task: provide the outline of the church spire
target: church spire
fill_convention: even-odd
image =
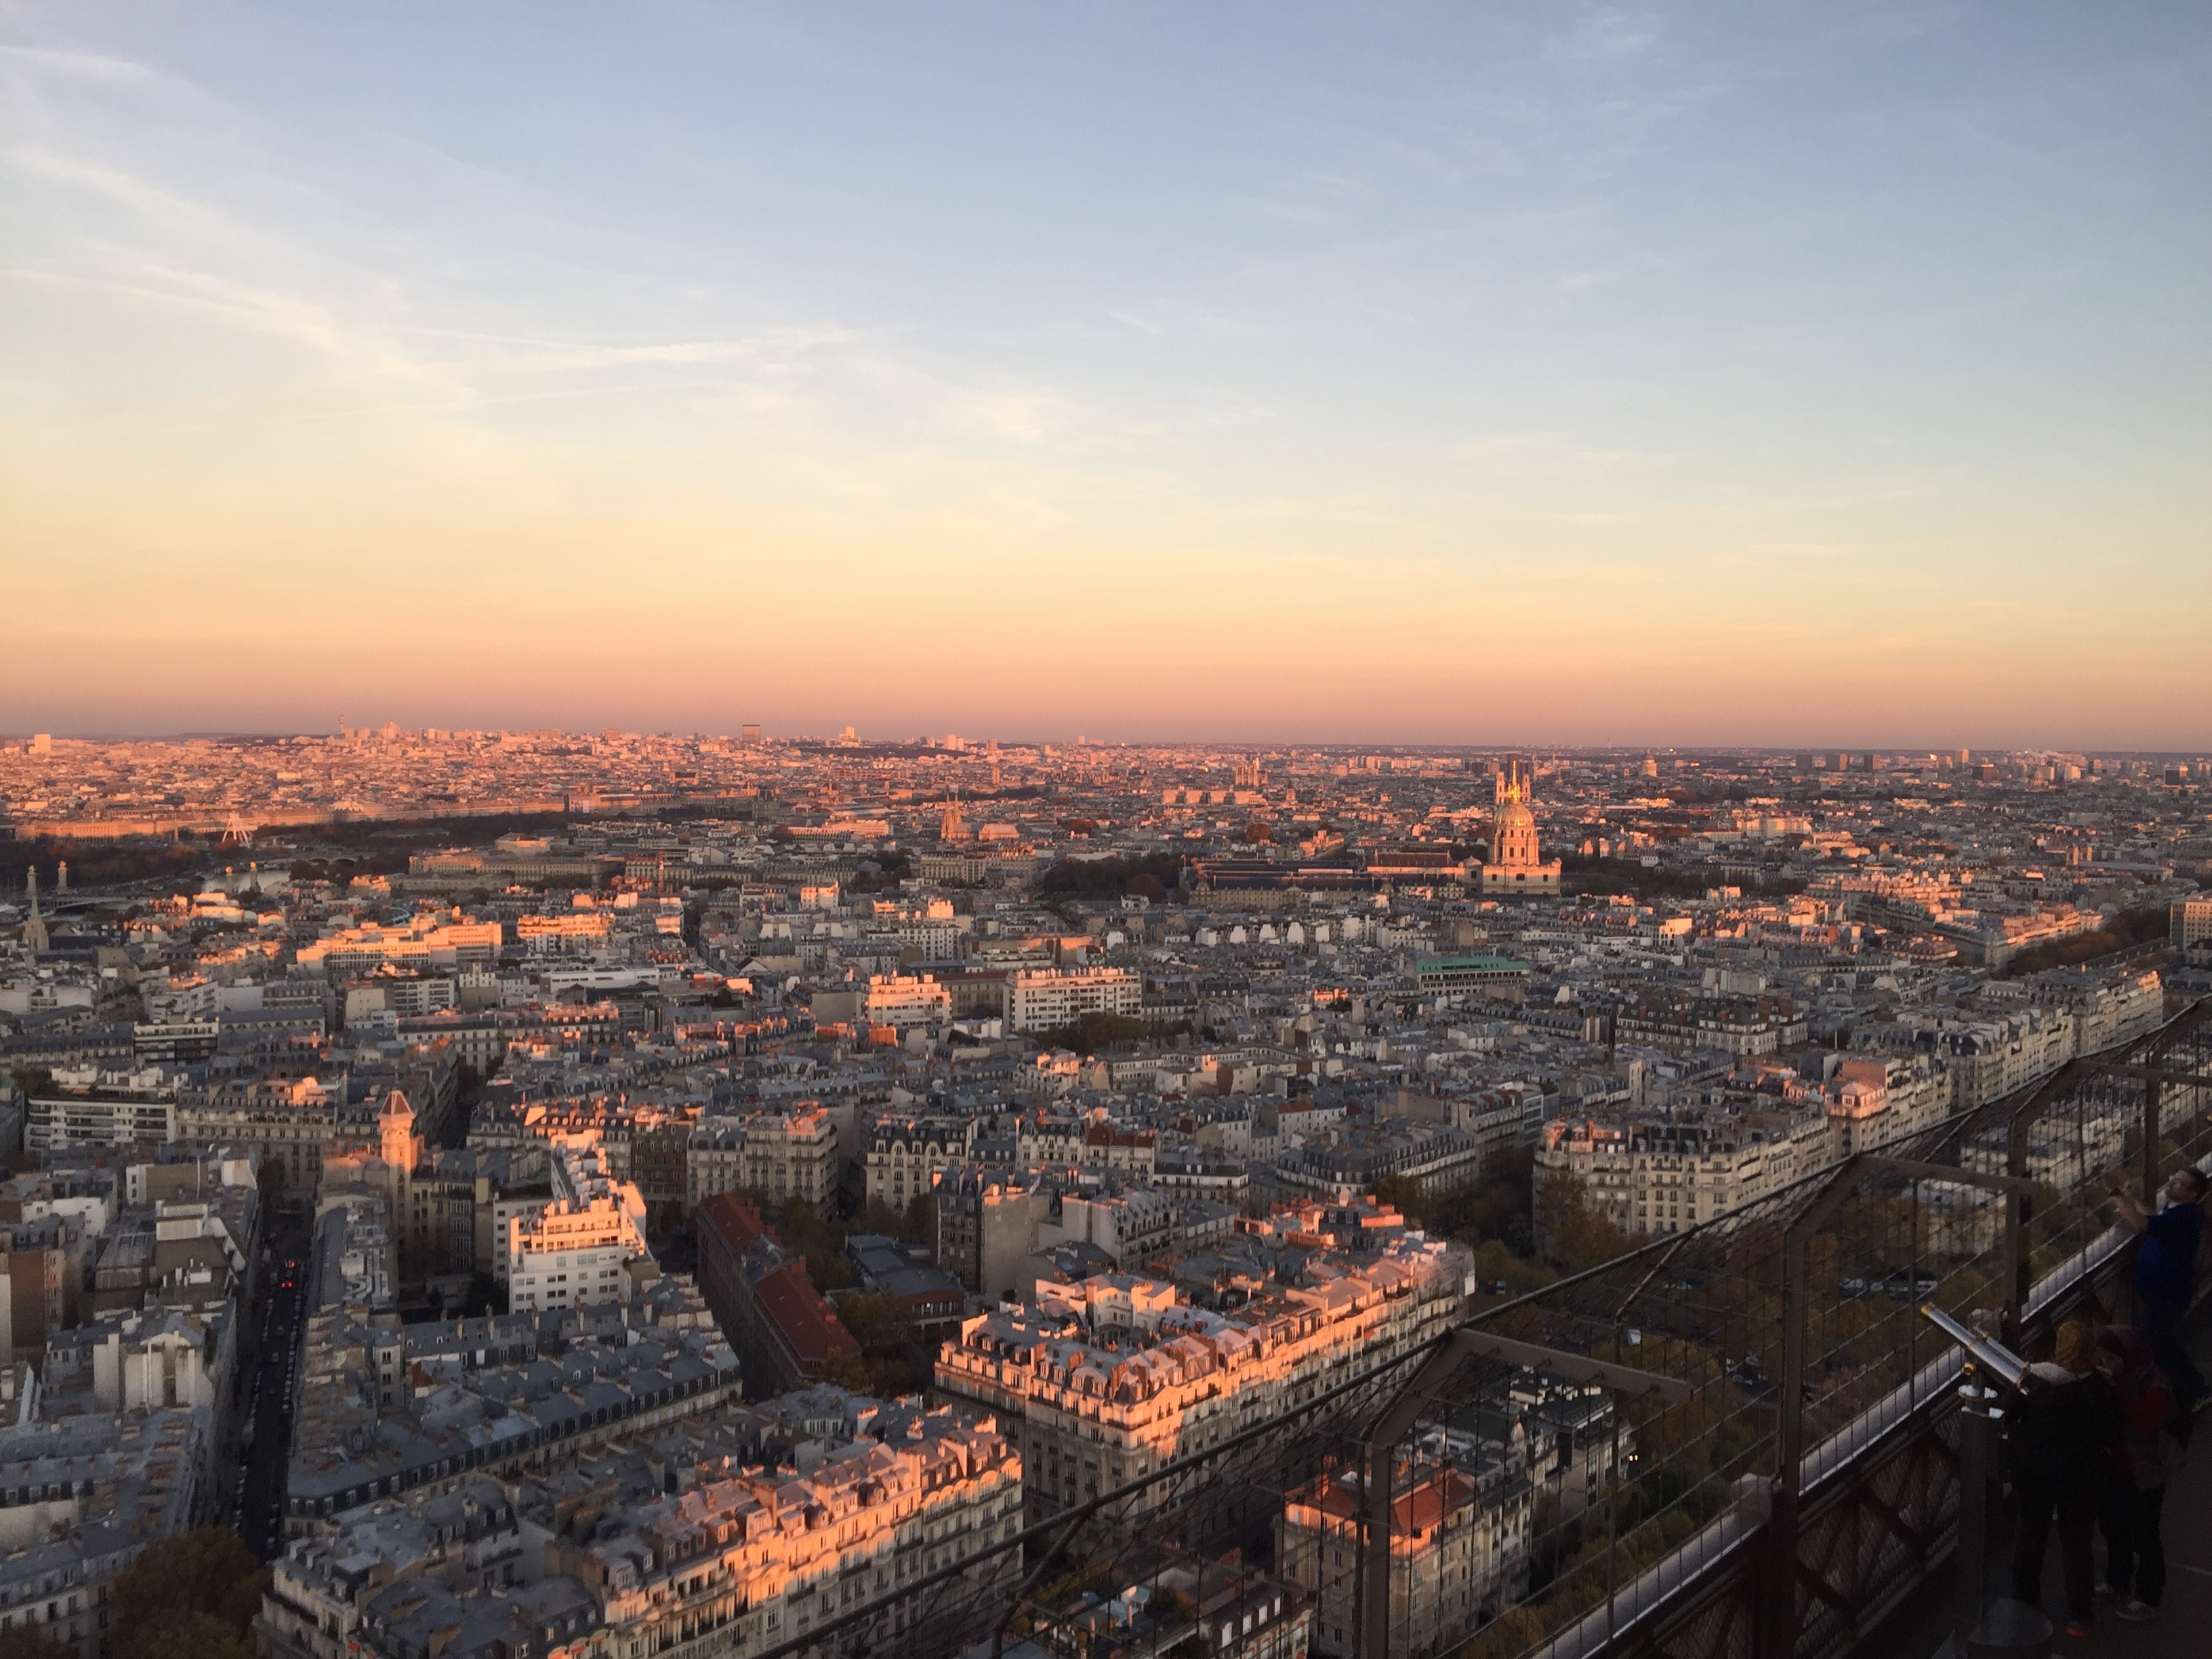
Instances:
[[[31,915],[23,928],[22,941],[26,948],[33,951],[43,951],[50,948],[49,932],[40,909],[35,864],[27,868],[27,883]]]

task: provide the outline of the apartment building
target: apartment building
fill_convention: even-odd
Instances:
[[[1152,1168],[1144,1176],[1147,1184],[1178,1200],[1214,1203],[1241,1212],[1250,1200],[1252,1181],[1248,1162],[1187,1146],[1158,1154]]]
[[[386,1024],[395,1030],[398,1018],[417,1018],[458,1006],[459,995],[455,975],[387,970],[346,981],[343,987],[343,1020],[348,1029]]]
[[[878,1119],[870,1130],[864,1177],[866,1198],[879,1199],[902,1211],[913,1200],[933,1191],[939,1176],[945,1170],[970,1159],[978,1127],[975,1118],[889,1116]]]
[[[2150,1033],[2165,1018],[2164,987],[2159,972],[2151,969],[2104,976],[2089,969],[2049,975],[2039,980],[2031,995],[2061,1006],[2074,1018],[2075,1054],[2093,1054]]]
[[[1954,1085],[1948,1070],[1929,1055],[1862,1054],[1838,1058],[1832,1075],[1818,1082],[1789,1086],[1784,1097],[1793,1103],[1817,1103],[1825,1109],[1832,1134],[1825,1161],[1834,1162],[1882,1146],[1941,1121],[1951,1113]]]
[[[1164,1194],[1144,1187],[1125,1187],[1116,1190],[1072,1190],[1061,1194],[1057,1221],[1037,1228],[1037,1249],[1048,1249],[1062,1243],[1091,1243],[1121,1267],[1134,1269],[1181,1240],[1181,1206]]]
[[[622,1031],[622,1012],[612,1002],[550,1004],[517,1008],[447,1009],[420,1016],[402,1017],[395,1022],[398,1036],[419,1043],[449,1042],[456,1059],[466,1061],[481,1074],[489,1075],[514,1048],[571,1048],[617,1042]]]
[[[1454,1465],[1400,1458],[1393,1472],[1389,1528],[1391,1656],[1397,1659],[1444,1651],[1471,1633],[1510,1596],[1516,1581],[1525,1571],[1531,1518],[1531,1488],[1526,1478],[1495,1479],[1486,1493],[1475,1474]],[[1317,1645],[1325,1652],[1349,1655],[1359,1647],[1357,1605],[1364,1483],[1357,1471],[1332,1469],[1288,1493],[1276,1528],[1276,1571],[1312,1600]]]
[[[785,1111],[702,1120],[689,1134],[686,1156],[686,1188],[689,1202],[695,1208],[714,1193],[744,1191],[775,1200],[797,1197],[819,1208],[830,1205],[837,1191],[839,1146],[836,1127],[828,1110],[809,1102]]]
[[[1329,1194],[1343,1188],[1364,1189],[1387,1177],[1411,1182],[1424,1194],[1440,1195],[1464,1189],[1480,1179],[1485,1149],[1468,1133],[1450,1125],[1393,1119],[1378,1125],[1334,1128],[1276,1159],[1274,1178],[1285,1188]]]
[[[329,1533],[297,1539],[275,1560],[255,1629],[262,1659],[357,1659],[362,1651],[360,1603],[397,1579],[418,1579],[451,1587],[492,1589],[513,1587],[526,1570],[526,1548],[519,1510],[497,1480],[477,1477],[452,1491],[348,1513],[335,1519]]]
[[[566,1463],[618,1437],[647,1437],[717,1420],[738,1403],[738,1362],[690,1286],[679,1279],[659,1279],[632,1300],[590,1310],[410,1326],[347,1299],[310,1316],[301,1359],[300,1408],[284,1486],[285,1534],[293,1540],[325,1534],[336,1517],[379,1500],[453,1492],[485,1476],[511,1479]],[[437,1388],[416,1392],[422,1377],[436,1378]]]
[[[1007,983],[1008,1018],[1013,1030],[1025,1033],[1045,1032],[1065,1028],[1085,1015],[1098,1014],[1134,1017],[1139,1012],[1143,993],[1142,975],[1124,968],[1036,969],[1012,972]]]
[[[553,1306],[578,1306],[618,1299],[629,1291],[627,1265],[647,1254],[632,1221],[609,1199],[580,1202],[558,1201],[537,1213],[510,1219],[507,1273],[511,1307],[530,1311]]]
[[[871,975],[862,1008],[869,1023],[902,1029],[937,1024],[951,1019],[954,1012],[951,989],[930,975]]]
[[[735,1656],[797,1638],[854,1602],[917,1588],[895,1603],[884,1633],[895,1650],[914,1638],[926,1604],[917,1586],[930,1570],[1013,1535],[1022,1526],[1022,1465],[1012,1445],[988,1419],[970,1423],[942,1408],[927,1413],[905,1409],[897,1425],[883,1422],[884,1438],[854,1438],[803,1474],[781,1470],[702,1481],[687,1492],[627,1510],[588,1545],[548,1547],[547,1567],[571,1574],[593,1591],[617,1652],[665,1652],[711,1632],[726,1632],[717,1650]],[[1018,1552],[1006,1552],[968,1571],[969,1595],[1013,1583],[1022,1574]]]
[[[1479,955],[1451,957],[1424,957],[1417,960],[1417,984],[1425,993],[1444,992],[1470,995],[1486,1000],[1519,1004],[1524,1002],[1531,964],[1500,956]]]
[[[2170,905],[2170,942],[2175,950],[2185,953],[2202,951],[2212,946],[2212,896],[2174,899]]]
[[[991,1425],[824,1389],[789,1398],[804,1428],[736,1412],[710,1429],[696,1419],[594,1454],[608,1500],[577,1512],[543,1476],[525,1470],[498,1481],[477,1474],[438,1488],[407,1491],[331,1515],[314,1534],[295,1538],[275,1565],[256,1630],[264,1659],[420,1659],[429,1653],[623,1656],[675,1652],[738,1659],[805,1634],[856,1599],[892,1598],[881,1633],[902,1651],[948,1649],[962,1630],[937,1618],[917,1588],[935,1566],[1003,1541],[1019,1527],[1019,1460]],[[973,1568],[951,1600],[960,1607],[1019,1577],[1018,1552],[1005,1552]],[[819,1454],[802,1472],[779,1466],[788,1440],[802,1432]]]
[[[553,1201],[546,1151],[541,1147],[484,1149],[464,1148],[426,1152],[405,1182],[401,1212],[404,1261],[409,1275],[485,1273],[500,1286],[507,1284],[509,1221],[542,1212]]]
[[[1652,991],[1618,1012],[1615,1028],[1620,1041],[1645,1042],[1667,1049],[1711,1048],[1741,1056],[1765,1054],[1803,1042],[1807,1030],[1806,1018],[1788,997],[1711,998]]]
[[[1076,1117],[1040,1112],[1023,1115],[1015,1129],[1015,1158],[1022,1168],[1058,1164],[1109,1168],[1138,1174],[1150,1174],[1158,1161],[1158,1135],[1155,1129],[1133,1127],[1109,1121],[1103,1108],[1088,1116]]]
[[[359,973],[388,963],[424,968],[453,968],[463,964],[495,963],[503,940],[503,925],[498,921],[469,921],[457,910],[446,913],[426,910],[398,927],[371,923],[337,928],[325,936],[300,946],[295,957],[300,969],[339,974]]]
[[[934,1260],[940,1267],[956,1275],[967,1290],[988,1296],[1018,1295],[1034,1277],[1027,1264],[1036,1246],[1038,1221],[1048,1207],[1048,1197],[1035,1176],[969,1165],[948,1173],[937,1188],[934,1211],[936,1231]]]
[[[34,1153],[69,1148],[167,1143],[176,1139],[176,1115],[184,1075],[159,1066],[121,1070],[88,1066],[53,1073],[51,1085],[30,1093],[24,1125],[25,1150]]]
[[[1747,1109],[1719,1114],[1711,1120],[1613,1122],[1588,1119],[1556,1118],[1544,1125],[1535,1152],[1535,1225],[1540,1239],[1549,1240],[1544,1197],[1549,1177],[1558,1172],[1575,1177],[1587,1202],[1632,1237],[1680,1231],[1832,1163],[1836,1140],[1826,1112],[1811,1106],[1771,1111]]]
[[[608,939],[612,932],[612,918],[607,911],[595,908],[552,915],[523,915],[516,922],[516,935],[529,953],[537,956],[563,951],[594,949]]]
[[[1015,1160],[1018,1167],[1032,1169],[1049,1164],[1073,1164],[1082,1161],[1090,1121],[1079,1117],[1040,1112],[1023,1115],[1017,1126]]]
[[[626,1301],[633,1291],[635,1268],[657,1272],[643,1236],[643,1203],[632,1185],[611,1182],[599,1173],[595,1157],[558,1149],[552,1163],[554,1200],[539,1212],[513,1216],[508,1222],[507,1273],[510,1308],[518,1312]]]
[[[935,1370],[939,1394],[995,1416],[1020,1450],[1033,1522],[1096,1496],[1184,1453],[1305,1402],[1347,1364],[1372,1364],[1422,1344],[1448,1328],[1464,1293],[1467,1255],[1462,1247],[1406,1238],[1374,1257],[1331,1257],[1329,1277],[1283,1285],[1228,1316],[1192,1304],[1170,1283],[1117,1272],[1067,1285],[1038,1282],[1033,1309],[994,1310],[963,1322],[958,1340],[945,1343]]]

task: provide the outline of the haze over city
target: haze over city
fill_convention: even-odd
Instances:
[[[0,1659],[2203,1659],[2212,1608],[2212,1482],[2191,1440],[2212,1395],[2212,9],[2128,4],[942,4],[0,3]]]
[[[13,5],[0,13],[5,248],[0,447],[11,605],[33,617],[0,665],[0,725],[87,733],[333,730],[341,712],[457,726],[1000,732],[1039,738],[2188,747],[2212,738],[2207,471],[2209,21],[2198,9],[1691,7],[1368,12],[1304,7],[1078,12],[659,9],[543,18],[510,7],[313,11]]]

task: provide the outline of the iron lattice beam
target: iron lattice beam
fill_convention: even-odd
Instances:
[[[1634,1397],[1658,1397],[1672,1404],[1687,1403],[1696,1392],[1686,1382],[1626,1365],[1464,1328],[1453,1333],[1424,1363],[1376,1420],[1365,1439],[1357,1620],[1358,1659],[1389,1659],[1390,1529],[1396,1445],[1469,1358],[1491,1358],[1520,1368],[1540,1369]]]
[[[2212,1087],[2212,1077],[2195,1072],[2086,1059],[2076,1062],[2081,1070],[2096,1074],[2124,1077],[2148,1083],[2171,1084],[2181,1086]]]

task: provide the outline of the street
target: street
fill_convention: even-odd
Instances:
[[[227,1518],[254,1553],[266,1560],[282,1551],[281,1507],[285,1490],[292,1401],[296,1391],[301,1328],[307,1300],[310,1230],[303,1221],[285,1215],[270,1229],[268,1259],[262,1271],[263,1295],[247,1316],[252,1320],[252,1359],[244,1376],[243,1415],[248,1437],[228,1498]]]

